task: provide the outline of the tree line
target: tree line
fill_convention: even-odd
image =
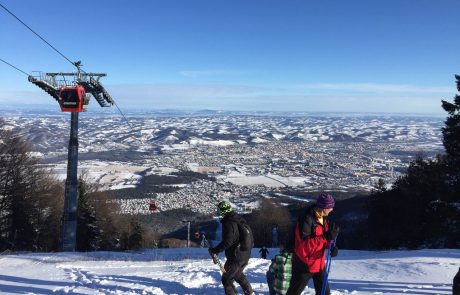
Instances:
[[[63,187],[48,173],[38,168],[38,160],[33,156],[30,144],[20,136],[5,128],[0,129],[0,249],[43,250],[54,250],[59,238],[56,234],[59,230],[60,219],[62,214],[63,202],[62,198],[56,198],[57,194],[63,196]],[[3,128],[5,124],[0,124]]]
[[[369,213],[367,222],[368,244],[369,248],[383,249],[404,247],[409,248],[427,247],[436,248],[460,248],[460,95],[455,95],[453,102],[442,100],[442,107],[448,114],[442,132],[443,136],[442,140],[445,150],[445,154],[437,156],[433,159],[424,159],[420,157],[411,162],[405,175],[401,177],[388,189],[384,181],[380,180],[374,192],[370,195],[368,205]],[[460,91],[460,76],[455,75],[457,90]]]
[[[0,120],[0,251],[8,250],[19,251],[59,251],[60,245],[64,195],[64,183],[60,181],[48,170],[41,166],[39,160],[34,154],[31,144],[20,135],[6,127],[4,121]],[[118,214],[117,203],[109,201],[112,197],[109,192],[99,192],[96,185],[89,183],[84,174],[79,177],[79,189],[77,213],[77,251],[110,250],[127,250],[153,246],[157,238],[155,234],[144,228],[136,217],[129,217]]]

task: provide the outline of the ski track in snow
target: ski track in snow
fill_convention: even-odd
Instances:
[[[207,249],[190,248],[147,250],[134,253],[119,252],[59,253],[29,253],[0,256],[0,294],[187,294],[208,294],[212,295],[223,294],[220,269],[207,258]],[[381,294],[402,294],[421,295],[440,294],[444,295],[451,294],[452,280],[460,265],[460,250],[443,250],[394,251],[380,252],[342,250],[338,257],[332,261],[330,280],[332,295],[354,294],[358,295]],[[265,275],[271,260],[258,259],[258,248],[253,250],[253,257],[244,271],[253,287],[256,294],[269,294]],[[314,295],[314,290],[311,282],[302,295]],[[277,253],[277,249],[270,249],[270,257]]]

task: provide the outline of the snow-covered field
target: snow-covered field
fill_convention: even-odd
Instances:
[[[223,294],[218,267],[211,262],[205,248],[156,249],[130,253],[118,252],[64,253],[16,253],[0,256],[0,294],[7,294]],[[332,262],[330,280],[333,295],[346,294],[452,294],[452,280],[460,265],[460,250],[437,250],[395,251],[378,252],[342,250]],[[258,249],[254,249],[253,257],[245,271],[253,287],[256,294],[268,294],[265,274],[271,261],[257,258]],[[310,285],[302,294],[315,294]],[[277,249],[270,249],[270,257],[277,253]]]

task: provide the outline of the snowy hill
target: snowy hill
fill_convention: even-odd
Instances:
[[[223,294],[218,267],[211,262],[205,248],[180,249],[156,249],[133,253],[113,252],[69,253],[20,253],[0,256],[0,294],[181,294]],[[332,263],[330,281],[333,295],[346,294],[364,295],[369,294],[452,294],[452,280],[460,265],[460,250],[437,250],[395,251],[379,252],[342,250]],[[258,249],[254,249],[253,257],[245,271],[254,289],[256,294],[268,294],[265,273],[269,266],[270,261],[257,258]],[[302,294],[315,294],[311,286]],[[270,257],[277,253],[277,249],[270,249]]]

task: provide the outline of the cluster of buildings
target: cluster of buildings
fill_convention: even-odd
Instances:
[[[295,142],[277,141],[254,145],[231,145],[223,146],[199,145],[186,149],[168,149],[159,154],[146,157],[144,165],[151,167],[154,172],[156,167],[168,167],[177,170],[190,170],[210,175],[208,180],[200,180],[187,184],[181,185],[177,191],[170,193],[158,193],[147,196],[147,201],[156,202],[160,211],[181,208],[189,208],[194,211],[206,214],[215,214],[215,204],[224,199],[228,199],[242,210],[250,210],[255,207],[260,196],[274,195],[291,190],[307,192],[322,190],[330,191],[361,192],[370,191],[380,178],[388,184],[393,183],[404,171],[417,152],[416,147],[401,143],[345,142]],[[146,204],[144,199],[119,200],[124,213],[149,214],[148,209],[144,204],[143,209],[130,209],[138,203]]]

